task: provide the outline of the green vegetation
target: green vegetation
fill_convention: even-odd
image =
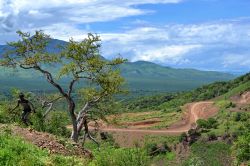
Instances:
[[[126,107],[125,111],[129,112],[134,111],[143,111],[141,112],[152,110],[159,110],[167,112],[180,111],[180,107],[187,103],[198,101],[201,101],[213,99],[219,96],[218,100],[226,100],[231,96],[235,94],[238,94],[245,91],[250,89],[250,73],[247,74],[242,76],[231,81],[225,82],[217,82],[212,84],[206,85],[191,91],[179,93],[175,93],[171,94],[170,93],[163,95],[159,95],[148,97],[141,98],[137,100],[129,101],[127,103],[125,102]]]
[[[236,151],[236,156],[239,163],[244,162],[249,162],[250,165],[250,144],[249,146],[250,138],[250,133],[247,133],[243,135],[238,137],[237,141],[235,143],[234,147]]]
[[[143,149],[135,148],[118,148],[120,149],[109,147],[111,148],[105,148],[104,150],[100,151],[94,151],[95,159],[91,162],[90,162],[89,166],[125,166],[129,165],[134,166],[148,166],[149,162],[149,157]]]
[[[208,129],[217,128],[218,124],[217,120],[213,118],[209,118],[208,120],[201,119],[200,118],[197,122],[198,127],[204,129]]]
[[[27,166],[35,166],[33,165],[45,166],[49,165],[54,166],[68,166],[73,165],[78,166],[82,166],[86,165],[87,161],[83,159],[77,157],[71,156],[55,155],[51,155],[48,151],[42,150],[35,146],[31,144],[26,142],[22,139],[17,137],[14,137],[7,132],[5,131],[6,132],[1,131],[0,134],[0,165],[4,165],[8,166],[12,165]]]
[[[234,161],[238,164],[244,163],[249,164],[250,148],[249,121],[250,123],[249,104],[242,107],[230,100],[232,96],[241,94],[250,89],[250,73],[229,82],[218,82],[200,87],[194,90],[186,92],[168,93],[175,91],[192,89],[197,86],[220,79],[227,80],[230,75],[213,72],[203,72],[187,69],[173,69],[146,62],[124,63],[123,59],[116,59],[112,61],[108,61],[102,58],[99,51],[99,37],[91,34],[82,42],[71,41],[64,46],[63,52],[47,52],[47,36],[39,31],[31,39],[29,34],[19,32],[22,41],[10,43],[13,49],[1,59],[1,64],[8,67],[17,65],[12,55],[17,55],[21,59],[19,67],[23,68],[17,80],[35,78],[33,83],[24,86],[33,86],[36,80],[43,80],[34,71],[29,75],[24,71],[31,68],[43,73],[66,101],[61,101],[55,111],[51,111],[48,116],[44,116],[45,111],[40,106],[40,101],[32,100],[38,106],[36,114],[30,115],[33,122],[31,129],[56,135],[57,141],[70,148],[76,145],[69,142],[70,132],[66,127],[69,123],[73,123],[73,140],[76,141],[84,135],[93,140],[92,135],[101,143],[100,147],[89,140],[83,140],[82,145],[93,152],[94,159],[82,159],[76,156],[69,156],[55,155],[31,145],[26,141],[11,134],[11,130],[1,128],[0,137],[0,165],[73,165],[106,166],[130,166],[167,165],[179,165],[181,161],[185,160],[182,164],[186,166],[194,165],[209,166],[231,165]],[[104,137],[88,129],[88,122],[92,120],[106,119],[125,128],[128,124],[141,126],[145,123],[150,124],[148,129],[165,128],[181,118],[184,104],[192,102],[200,101],[214,99],[216,106],[221,109],[216,116],[205,120],[201,119],[197,121],[198,128],[189,130],[188,133],[183,133],[179,136],[145,136],[145,140],[135,144],[136,147],[126,148],[119,147],[114,141],[114,137],[109,133]],[[5,123],[21,125],[19,116],[22,111],[10,112],[19,90],[13,90],[8,96],[0,95],[0,123]],[[135,100],[131,98],[124,99],[119,93],[124,92],[121,86],[123,82],[122,75],[128,79],[127,87],[131,87],[133,92],[140,91],[143,96],[144,91],[156,92],[164,90],[169,92],[153,96],[141,97]],[[8,69],[0,73],[4,78],[13,72]],[[37,94],[27,93],[27,98],[42,97]],[[73,86],[79,79],[86,78],[79,85]],[[10,83],[10,79],[2,79],[0,83]],[[51,90],[50,100],[57,96]],[[191,155],[182,157],[183,152]],[[58,68],[50,67],[56,64]],[[31,52],[26,48],[32,48]],[[3,87],[8,88],[9,84]],[[198,80],[194,84],[193,80]],[[120,76],[119,69],[122,71]],[[113,113],[117,113],[116,117]],[[116,95],[114,100],[113,95]]]
[[[200,142],[195,142],[191,147],[191,154],[188,160],[183,163],[183,166],[188,166],[192,165],[199,166],[216,166],[231,165],[232,161],[231,156],[230,145],[228,145],[222,142],[214,142],[210,143]]]

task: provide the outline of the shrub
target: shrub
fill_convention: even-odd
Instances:
[[[184,131],[180,136],[179,138],[179,142],[184,142],[182,141],[187,140],[187,135]]]
[[[235,116],[234,121],[238,122],[239,121],[241,120],[241,113],[239,112],[237,112]]]
[[[45,119],[44,120],[43,113],[43,112],[39,110],[37,110],[37,111],[32,117],[33,126],[35,130],[40,131],[47,132],[56,135],[60,136],[69,137],[70,136],[70,132],[66,127],[69,121],[68,122],[68,117],[66,113],[64,112],[56,111],[58,112],[51,112],[47,118]]]
[[[207,121],[203,119],[198,119],[197,122],[198,127],[201,128],[207,128]]]
[[[146,150],[149,155],[150,155],[155,152],[158,148],[157,144],[155,143],[148,143],[145,147]]]
[[[217,138],[214,132],[210,132],[209,134],[208,132],[208,138],[211,142],[211,140],[216,140]]]
[[[236,157],[238,162],[242,162],[249,161],[250,159],[250,146],[249,141],[250,143],[250,134],[249,132],[241,136],[239,136],[237,140],[234,144],[234,149],[236,152]]]
[[[66,127],[68,123],[68,117],[66,113],[62,112],[58,112],[60,111],[56,112],[52,112],[50,113],[50,117],[46,123],[46,131],[53,134],[61,136],[69,137],[70,136],[70,132]]]
[[[208,129],[217,128],[218,124],[216,119],[212,118],[207,119],[209,120],[199,119],[197,122],[197,124],[199,128]]]
[[[187,166],[193,165],[196,166],[214,166],[227,165],[231,165],[232,162],[231,155],[230,145],[228,145],[222,142],[199,142],[201,141],[194,143],[191,147],[191,153],[190,158],[186,161],[184,165]]]
[[[93,166],[147,166],[149,163],[149,158],[147,155],[146,151],[136,148],[131,149],[121,148],[117,149],[108,147],[110,148],[101,149],[103,150],[94,152],[95,159],[88,165]]]
[[[234,118],[234,121],[238,122],[241,121],[245,122],[246,121],[249,119],[249,115],[247,113],[243,112],[237,112]]]
[[[214,128],[217,128],[218,124],[217,120],[213,118],[209,118],[207,121],[208,123],[208,127],[207,125],[208,129]]]

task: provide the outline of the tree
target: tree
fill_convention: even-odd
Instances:
[[[61,46],[61,53],[50,53],[46,51],[46,47],[51,39],[50,36],[41,31],[36,31],[33,36],[29,33],[25,33],[18,31],[17,33],[21,39],[16,42],[12,42],[8,43],[9,49],[4,53],[3,57],[0,61],[0,66],[10,67],[11,68],[21,68],[27,70],[34,70],[43,74],[46,79],[60,94],[67,102],[68,110],[72,123],[73,128],[72,130],[71,139],[76,142],[78,141],[81,130],[85,127],[85,135],[89,136],[87,122],[88,118],[87,114],[91,111],[91,108],[97,105],[101,101],[110,97],[115,94],[122,92],[121,86],[125,80],[120,75],[119,70],[114,67],[126,61],[122,58],[118,58],[108,61],[101,57],[100,53],[101,41],[99,36],[90,34],[83,40],[78,43],[71,38],[66,46]],[[75,91],[77,82],[82,85],[84,83],[86,86],[78,93],[84,96],[85,102],[76,116],[76,103],[72,93]],[[70,79],[69,85],[65,88],[58,82],[57,78],[60,79],[66,77]],[[50,70],[56,66],[59,70],[58,74],[52,70]]]

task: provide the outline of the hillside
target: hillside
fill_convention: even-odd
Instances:
[[[248,150],[249,148],[250,87],[250,73],[231,81],[215,83],[201,87],[192,91],[161,96],[148,97],[132,102],[123,104],[131,111],[128,113],[120,112],[116,115],[107,116],[108,124],[99,121],[100,137],[96,136],[101,144],[100,152],[97,147],[93,142],[87,141],[85,147],[93,152],[94,159],[82,161],[87,163],[84,165],[97,166],[102,165],[106,166],[113,165],[145,165],[177,165],[181,166],[198,165],[210,166],[211,165],[221,165],[230,166],[233,162],[244,163],[244,166],[249,162]],[[0,143],[5,145],[2,150],[4,156],[3,163],[17,163],[27,161],[36,162],[34,154],[41,156],[43,160],[37,160],[43,165],[49,161],[56,165],[64,164],[72,161],[71,157],[64,158],[64,157],[48,153],[30,144],[31,143],[43,148],[50,150],[50,152],[59,147],[59,151],[65,148],[61,144],[66,145],[70,148],[73,148],[71,144],[64,141],[69,137],[68,129],[69,130],[67,117],[65,112],[56,111],[51,113],[50,118],[45,121],[39,119],[39,114],[32,115],[32,119],[34,123],[33,128],[41,132],[25,129],[15,126],[7,125],[11,127],[2,128],[0,134],[1,139]],[[6,109],[11,102],[3,99],[0,103],[0,123],[7,123],[14,122],[19,123],[13,115],[6,114]],[[16,151],[26,152],[29,155],[25,158]],[[43,132],[48,132],[57,135],[57,137],[48,134]],[[80,161],[78,157],[74,156],[77,163]],[[95,126],[90,123],[90,130]],[[15,154],[12,158],[10,154]],[[21,139],[15,136],[23,137]],[[31,145],[30,149],[26,148]],[[56,144],[55,148],[52,144]]]
[[[178,93],[170,93],[152,96],[148,96],[139,98],[135,100],[129,101],[125,104],[126,106],[126,110],[142,111],[153,110],[151,109],[158,110],[163,110],[167,112],[170,112],[174,110],[179,110],[179,107],[185,104],[190,102],[207,100],[212,99],[216,97],[232,93],[234,92],[235,93],[241,90],[247,90],[244,88],[249,88],[250,90],[250,73],[249,73],[229,81],[221,82],[217,82],[200,87],[191,91]]]
[[[193,89],[199,87],[203,85],[217,81],[224,81],[233,79],[236,76],[229,74],[225,73],[205,71],[201,71],[193,69],[176,69],[168,67],[161,66],[150,62],[139,61],[137,62],[128,62],[120,66],[121,74],[126,78],[127,82],[126,86],[133,92],[138,91],[142,91],[144,95],[146,92],[150,94],[157,92],[169,92],[184,91]],[[30,72],[23,70],[12,70],[8,69],[0,68],[0,85],[1,83],[0,91],[8,90],[12,87],[28,90],[35,91],[39,89],[44,91],[51,90],[51,87],[43,79],[40,73]],[[52,39],[49,43],[47,47],[47,51],[52,53],[56,53],[60,52],[59,45],[65,45],[68,43],[60,40]],[[57,68],[54,66],[46,66],[55,73],[57,72]],[[0,46],[0,54],[3,54],[5,46]],[[63,79],[61,83],[67,83],[67,79]]]

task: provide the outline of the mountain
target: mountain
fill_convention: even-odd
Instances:
[[[136,62],[129,62],[122,65],[120,67],[123,76],[127,79],[130,86],[132,90],[136,90],[140,89],[140,90],[163,91],[169,91],[167,92],[176,91],[180,91],[193,89],[202,85],[210,83],[217,81],[222,81],[229,80],[235,78],[235,76],[230,74],[210,71],[202,71],[194,69],[178,69],[167,67],[162,66],[149,62],[141,61]]]
[[[121,73],[127,81],[126,86],[132,91],[146,91],[150,92],[161,91],[168,92],[183,91],[193,89],[202,85],[217,81],[224,81],[229,80],[235,78],[235,76],[230,74],[218,72],[208,71],[203,71],[192,69],[176,69],[159,65],[149,62],[141,61],[136,62],[128,62],[123,64],[119,66]],[[43,78],[39,73],[27,71],[28,70],[15,70],[0,68],[0,91],[8,90],[12,87],[15,87],[23,89],[36,91],[37,90],[54,90]],[[58,53],[61,49],[57,45],[66,45],[67,42],[55,39],[53,39],[48,43],[47,51],[54,53]],[[0,48],[0,54],[3,53],[6,46],[2,45]],[[62,80],[61,83],[66,84],[68,80]]]

